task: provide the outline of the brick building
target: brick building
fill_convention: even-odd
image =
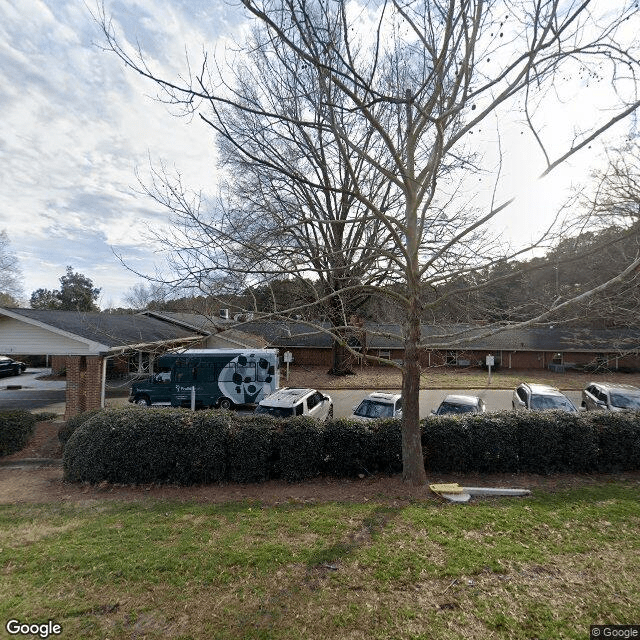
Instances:
[[[640,370],[640,330],[593,330],[551,326],[519,328],[501,328],[465,325],[444,326],[422,325],[423,347],[421,362],[422,367],[441,366],[454,366],[458,367],[483,366],[487,355],[494,355],[495,366],[510,369],[550,369],[560,371],[571,368],[606,368],[612,370]],[[295,364],[305,366],[317,365],[329,368],[332,364],[332,340],[328,324],[315,325],[303,322],[261,321],[245,323],[244,329],[253,334],[263,336],[270,347],[292,352]],[[367,324],[354,327],[346,337],[353,349],[361,354],[385,360],[402,362],[404,354],[401,325],[381,324]],[[360,364],[366,364],[366,359],[362,358]]]

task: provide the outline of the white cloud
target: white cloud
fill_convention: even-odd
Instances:
[[[13,4],[0,1],[0,106],[3,116],[0,126],[0,229],[6,228],[24,270],[26,295],[40,287],[55,288],[68,263],[93,279],[106,298],[118,302],[137,278],[124,269],[113,255],[111,246],[132,248],[141,242],[148,224],[164,224],[167,214],[136,193],[135,168],[147,166],[148,160],[162,158],[174,163],[198,188],[207,187],[215,191],[215,160],[212,138],[201,122],[176,118],[148,95],[153,88],[141,78],[125,71],[118,59],[94,46],[101,36],[86,6],[73,0],[26,0]],[[197,51],[237,23],[238,15],[227,5],[214,6],[204,1],[145,0],[107,3],[107,9],[131,39],[140,38],[164,72],[176,74],[185,60],[183,42],[197,43]],[[134,253],[141,268],[153,271],[154,254],[144,248]]]

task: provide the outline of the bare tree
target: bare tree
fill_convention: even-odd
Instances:
[[[401,286],[374,287],[372,282],[349,282],[340,291],[340,297],[380,292],[404,312],[403,415],[403,478],[419,485],[426,481],[420,438],[418,396],[420,383],[421,321],[425,309],[445,303],[453,293],[442,286],[457,281],[459,296],[488,286],[470,277],[526,251],[502,246],[491,224],[512,202],[495,198],[500,186],[502,150],[509,136],[502,129],[519,112],[522,125],[537,143],[547,174],[640,106],[635,91],[639,57],[635,47],[638,13],[633,2],[613,8],[605,2],[443,0],[383,1],[359,5],[341,0],[242,0],[263,34],[251,43],[273,68],[288,65],[311,78],[321,100],[298,111],[294,103],[271,100],[270,85],[279,86],[280,75],[259,86],[233,81],[205,58],[199,72],[178,80],[164,78],[148,66],[141,50],[120,41],[103,11],[98,17],[109,48],[134,70],[158,84],[164,100],[196,112],[217,131],[223,148],[235,150],[236,162],[253,163],[301,189],[347,200],[352,217],[340,222],[345,228],[384,229],[377,267],[384,269],[384,282]],[[244,279],[255,270],[255,260],[238,260],[246,244],[286,229],[286,218],[274,225],[224,211],[203,217],[181,190],[165,190],[169,207],[188,213],[187,235],[206,227],[206,234],[191,236],[192,261],[186,261],[181,245],[184,274],[203,282],[219,271]],[[561,147],[557,134],[545,140],[545,106],[557,104],[565,87],[577,91],[596,75],[611,97],[606,119],[593,116]],[[349,180],[325,182],[311,171],[296,171],[299,156],[283,157],[284,163],[268,160],[289,147],[291,133],[310,139],[310,149],[332,151],[316,165],[344,171]],[[319,273],[311,259],[301,261],[285,246],[279,254],[269,241],[264,265],[271,263],[274,272]],[[592,295],[635,268],[637,260],[617,276],[593,289],[554,299],[544,310],[519,325],[543,321]],[[337,221],[326,217],[325,203],[306,213],[314,219],[313,234],[300,237],[300,242],[315,243],[320,229],[334,229]],[[464,344],[464,334],[440,335],[441,345]],[[234,125],[237,121],[256,129],[247,151],[245,132]],[[481,179],[493,181],[493,197],[482,197],[487,191]],[[331,288],[315,302],[324,303],[337,296]],[[244,186],[261,207],[264,194]],[[487,325],[485,335],[498,331],[503,324]],[[359,252],[364,252],[372,236],[363,237]],[[437,293],[426,301],[424,293],[430,286]],[[325,258],[335,249],[327,245],[320,252]],[[373,263],[366,270],[368,279],[375,271]],[[258,154],[252,150],[255,142],[263,145]]]
[[[153,309],[162,308],[169,296],[169,291],[161,285],[157,284],[152,284],[146,285],[142,283],[138,283],[130,288],[127,292],[124,299],[126,303],[131,309],[138,310]]]
[[[0,232],[0,304],[3,306],[17,306],[19,298],[23,296],[22,279],[22,273],[16,255],[11,249],[10,241],[5,229]]]

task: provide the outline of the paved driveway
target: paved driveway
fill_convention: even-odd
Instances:
[[[420,390],[420,417],[427,417],[433,409],[437,408],[446,395],[453,394],[477,395],[485,401],[488,411],[507,410],[512,410],[512,389],[488,389],[453,390]],[[371,390],[333,390],[325,393],[330,394],[334,402],[334,413],[336,417],[346,417],[351,415],[353,409]],[[581,391],[567,391],[565,394],[578,408],[581,400]],[[395,389],[394,393],[399,392]]]
[[[64,412],[66,381],[41,380],[38,376],[50,374],[50,369],[29,369],[20,376],[0,378],[0,409],[40,409],[54,405],[51,409],[60,413]],[[448,393],[477,395],[485,401],[488,411],[511,409],[512,389],[489,389],[452,390],[420,390],[420,416],[426,417],[437,407]],[[331,396],[334,402],[334,416],[339,417],[349,417],[354,407],[372,390],[333,390],[324,392]],[[581,391],[567,391],[566,394],[578,407],[581,400]],[[116,400],[109,400],[107,405],[128,404],[125,396]],[[8,390],[7,386],[20,385],[22,389]]]
[[[50,369],[40,368],[30,368],[19,376],[4,377],[0,378],[0,410],[17,409],[31,410],[44,408],[48,406],[65,402],[66,380],[43,380],[39,377],[50,374]],[[10,389],[8,387],[21,387]]]

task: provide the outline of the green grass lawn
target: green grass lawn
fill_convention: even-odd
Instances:
[[[590,623],[640,623],[640,508],[638,484],[630,481],[512,499],[504,498],[461,505],[417,502],[397,508],[383,502],[359,504],[287,504],[267,507],[257,503],[238,503],[221,506],[152,501],[0,506],[1,620],[17,619],[29,623],[55,622],[63,626],[62,638],[267,638],[458,639],[479,638],[532,639],[587,638]]]

